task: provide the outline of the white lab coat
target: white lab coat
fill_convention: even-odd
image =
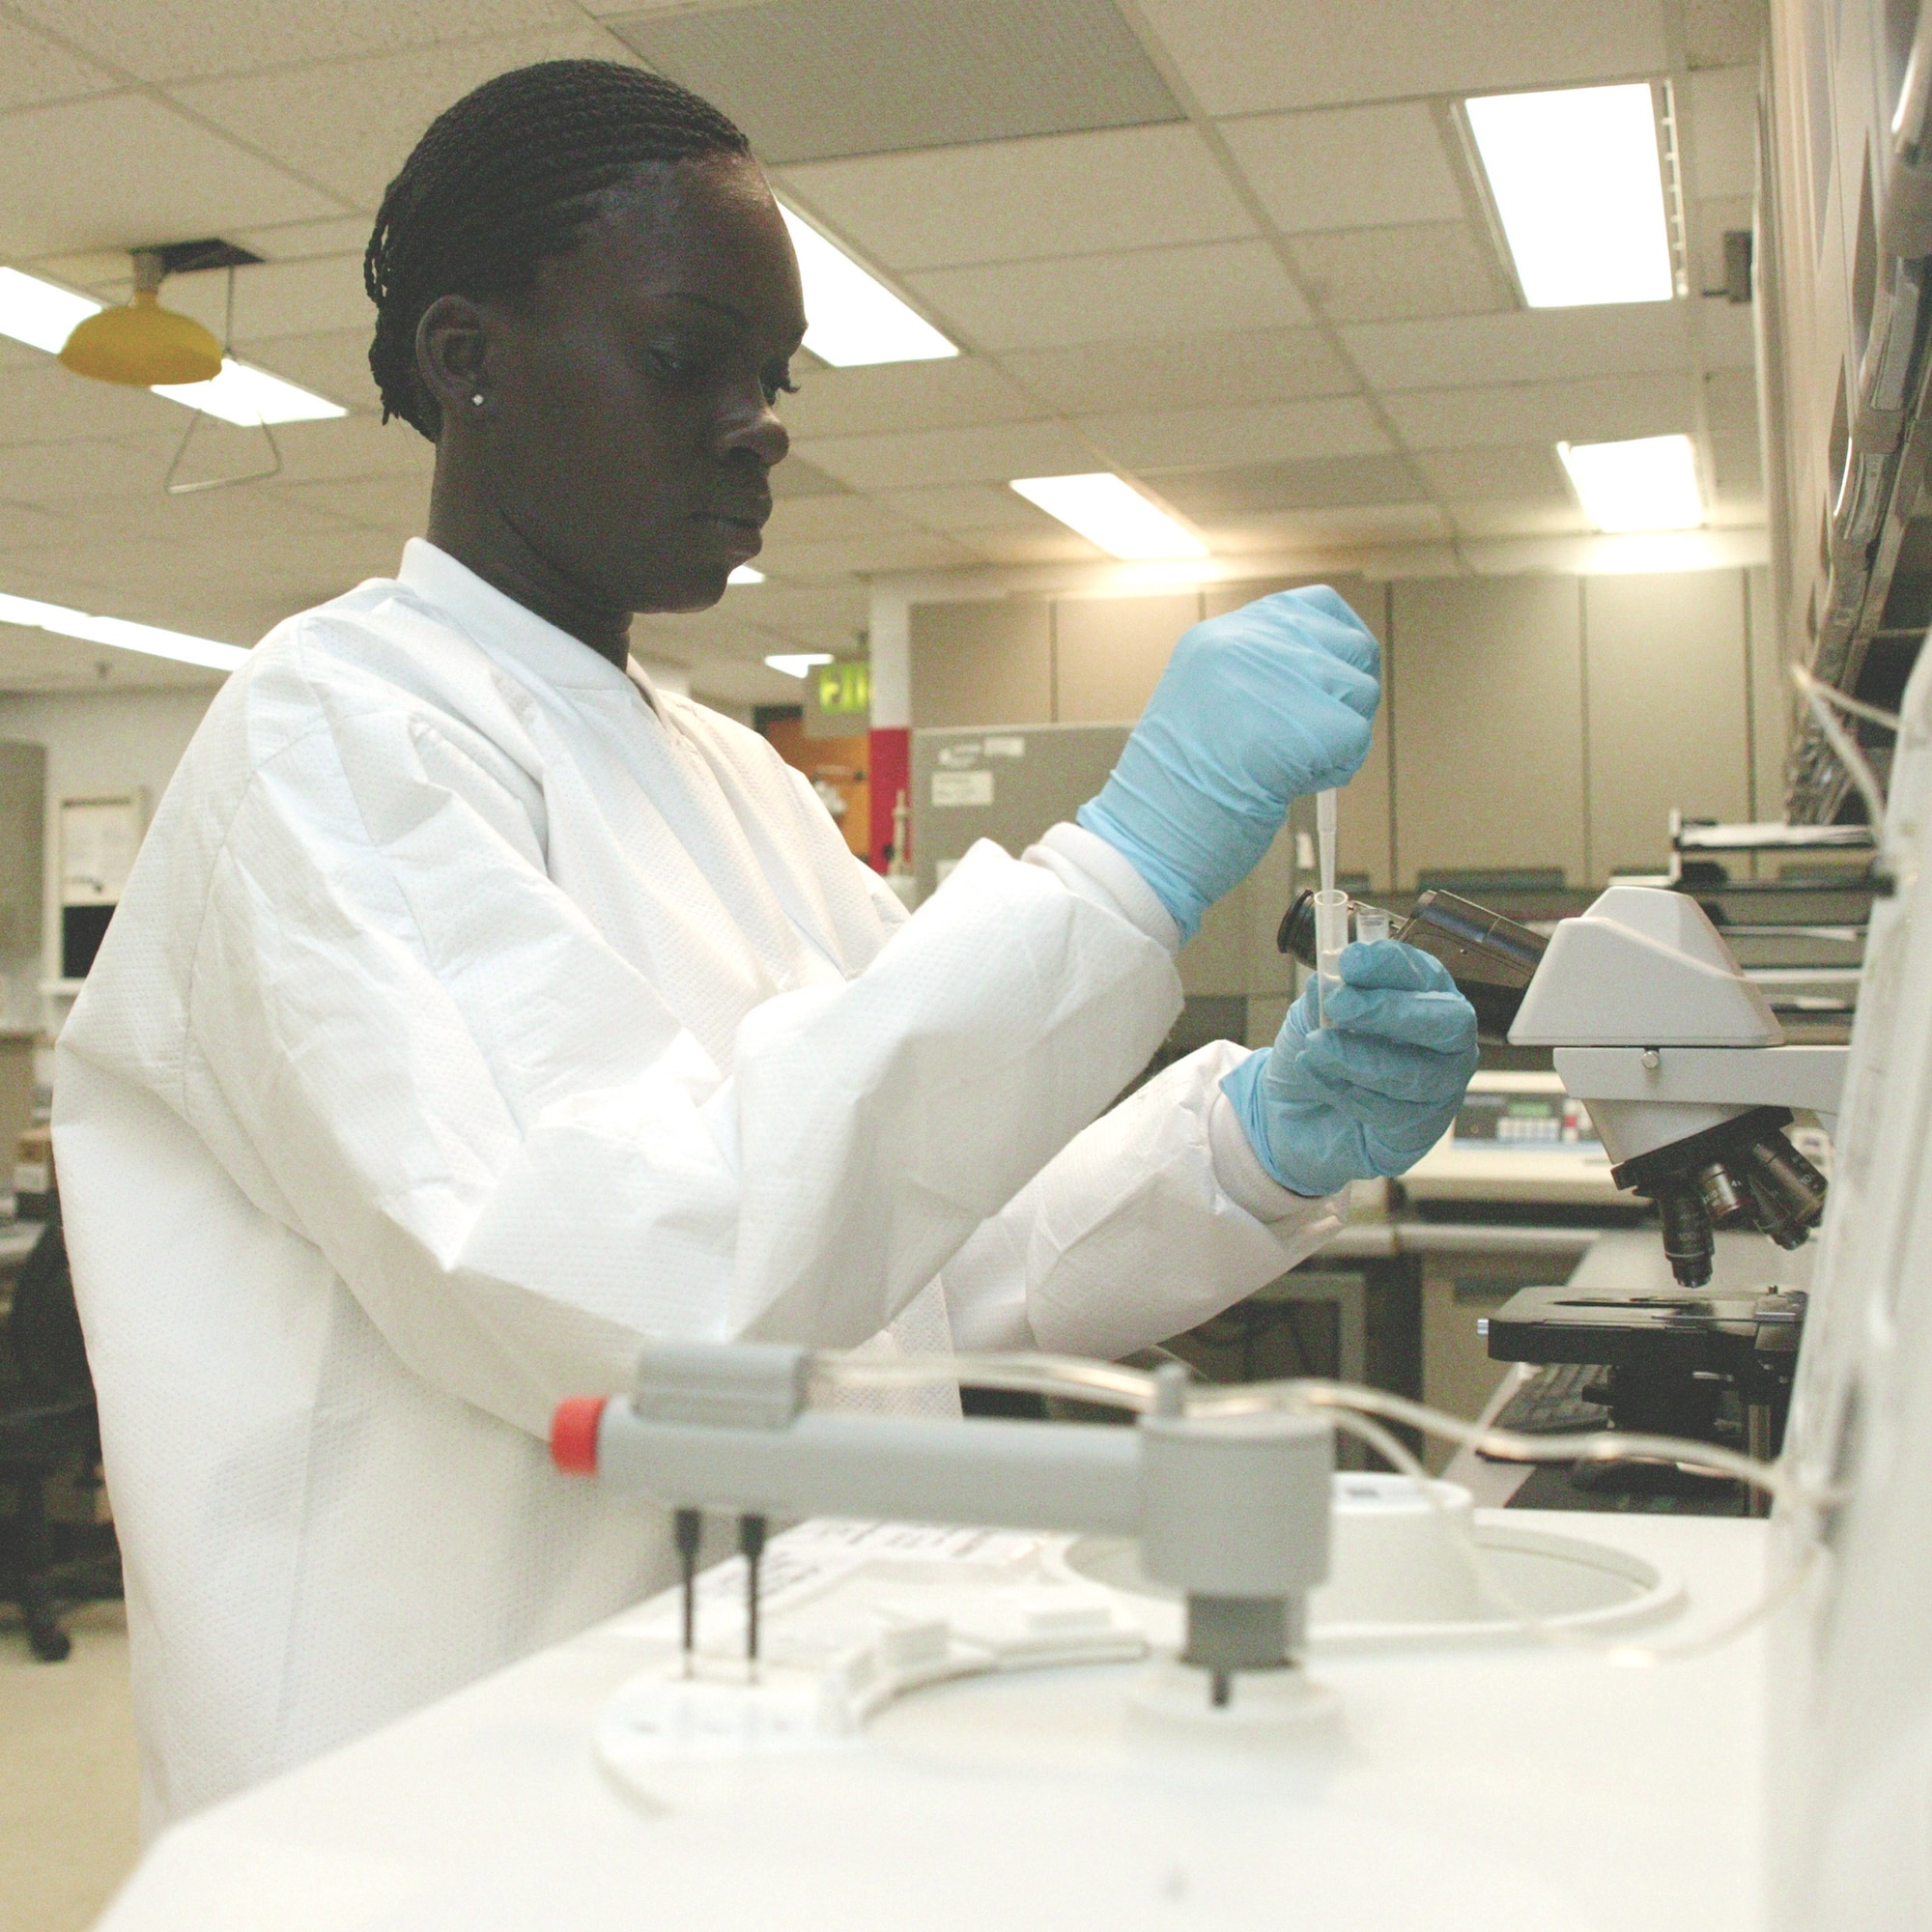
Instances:
[[[542,1436],[559,1397],[622,1388],[644,1336],[755,1336],[831,1346],[1030,1345],[1111,1354],[1183,1329],[1289,1266],[1336,1225],[1331,1208],[1279,1190],[1256,1164],[1215,1083],[1240,1050],[1209,1047],[1094,1122],[1161,1039],[1180,1002],[1165,916],[1118,854],[1065,826],[1029,864],[981,845],[914,918],[849,854],[809,786],[751,731],[621,671],[423,543],[409,545],[402,571],[279,626],[219,694],[159,810],[99,960],[58,1045],[55,1151],[126,1573],[150,1827],[342,1742],[610,1613],[667,1580],[662,1529],[632,1501],[552,1470]]]

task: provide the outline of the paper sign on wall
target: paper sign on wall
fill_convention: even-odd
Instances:
[[[994,780],[991,771],[980,769],[968,771],[935,771],[932,776],[932,805],[937,808],[988,807],[994,803]]]
[[[60,825],[63,906],[114,904],[120,900],[142,838],[144,814],[142,798],[137,795],[112,798],[64,800],[61,807]]]

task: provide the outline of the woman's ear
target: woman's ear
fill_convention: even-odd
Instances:
[[[419,320],[415,334],[415,363],[417,379],[428,398],[436,405],[440,427],[455,416],[482,414],[489,405],[490,331],[488,317],[474,300],[462,295],[444,295],[429,305]]]

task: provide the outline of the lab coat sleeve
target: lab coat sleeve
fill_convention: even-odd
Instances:
[[[1114,1359],[1194,1327],[1303,1261],[1341,1227],[1346,1198],[1304,1199],[1275,1185],[1247,1152],[1218,1082],[1244,1056],[1245,1048],[1217,1041],[1167,1068],[1076,1137],[953,1257],[943,1276],[954,1345],[963,1349],[1034,1348]]]
[[[563,1394],[623,1386],[642,1337],[668,1334],[856,1347],[887,1325],[986,1217],[996,1213],[1133,1077],[1179,1009],[1179,980],[1165,948],[1041,871],[982,844],[856,979],[771,998],[743,1020],[730,1068],[714,1065],[646,976],[615,952],[548,876],[498,782],[410,721],[372,711],[338,719],[291,742],[254,774],[217,857],[193,955],[181,1109],[250,1199],[318,1246],[398,1354],[430,1382],[534,1433]]]

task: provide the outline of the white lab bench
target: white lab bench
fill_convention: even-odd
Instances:
[[[1311,1672],[1340,1694],[1340,1728],[1285,1742],[1130,1719],[1125,1687],[1145,1663],[1095,1664],[1009,1673],[918,1690],[881,1712],[849,1747],[696,1781],[652,1810],[623,1795],[593,1758],[592,1726],[607,1697],[649,1660],[660,1600],[534,1657],[384,1730],[175,1827],[155,1844],[101,1923],[103,1932],[523,1932],[535,1928],[942,1932],[1281,1926],[1313,1932],[1747,1932],[1760,1921],[1761,1657],[1753,1635],[1687,1662],[1637,1669],[1528,1642],[1314,1656]],[[1643,1555],[1683,1582],[1689,1608],[1642,1634],[1677,1637],[1733,1615],[1760,1590],[1765,1526],[1738,1520],[1550,1517],[1508,1516]]]

